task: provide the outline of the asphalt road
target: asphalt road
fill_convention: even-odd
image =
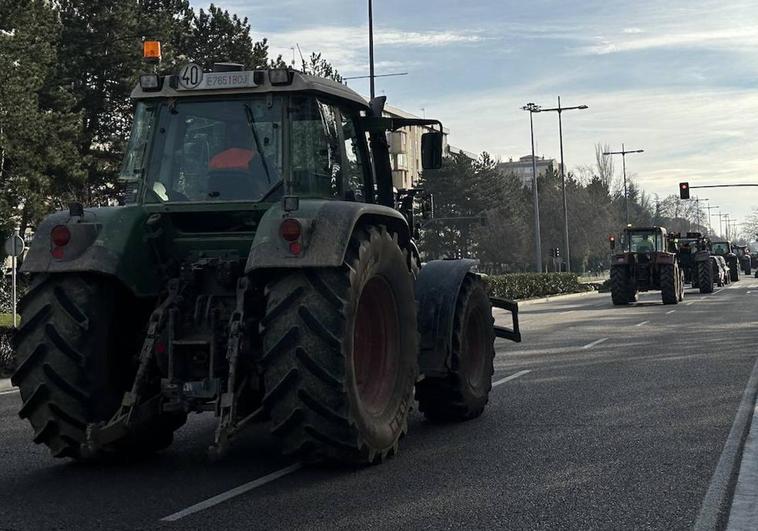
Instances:
[[[758,337],[758,280],[743,277],[741,281],[710,296],[687,290],[685,304],[662,306],[659,293],[644,294],[636,306],[614,308],[607,293],[522,305],[523,344],[518,345],[498,340],[495,380],[514,377],[493,389],[490,404],[481,419],[454,425],[430,425],[415,411],[399,455],[382,465],[363,469],[302,468],[221,503],[168,523],[160,519],[294,464],[278,456],[276,444],[260,425],[243,435],[223,462],[209,463],[205,453],[215,427],[212,417],[193,417],[170,449],[146,461],[117,465],[82,465],[51,459],[45,448],[31,444],[31,428],[16,416],[20,398],[17,393],[0,394],[0,529],[144,528],[209,529],[394,529],[398,528],[607,529],[688,529],[695,522],[755,362]]]

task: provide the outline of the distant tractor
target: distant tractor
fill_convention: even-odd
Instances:
[[[49,216],[39,225],[23,268],[34,282],[21,303],[22,324],[14,340],[20,364],[13,378],[23,402],[19,415],[32,425],[34,443],[47,445],[54,456],[86,459],[164,449],[190,413],[211,412],[218,420],[210,451],[218,457],[238,433],[253,422],[267,422],[283,453],[305,462],[322,461],[362,465],[378,462],[396,453],[415,399],[424,415],[434,421],[464,421],[482,415],[492,386],[495,337],[520,341],[516,303],[490,297],[473,260],[421,261],[413,236],[413,214],[396,205],[388,133],[410,126],[427,128],[420,140],[420,159],[425,170],[440,168],[443,151],[442,124],[435,120],[385,117],[383,96],[369,102],[343,84],[285,69],[245,71],[240,65],[223,64],[208,73],[193,63],[176,75],[143,74],[132,94],[136,106],[132,133],[121,172],[128,192],[123,206],[84,208],[80,203]],[[511,312],[513,328],[494,326],[492,306]]]
[[[731,242],[727,240],[722,240],[720,241],[712,241],[711,247],[712,249],[712,254],[723,257],[729,269],[729,277],[731,282],[739,281],[740,262],[737,256],[733,251]]]
[[[668,233],[669,251],[677,254],[679,264],[684,276],[684,282],[690,284],[694,288],[699,287],[699,275],[698,273],[701,262],[711,262],[709,247],[710,243],[708,239],[698,232],[688,232],[684,237],[679,233]]]
[[[751,258],[750,249],[745,245],[738,245],[734,244],[733,247],[733,251],[738,258],[741,270],[747,275],[750,275],[752,271],[752,262]]]
[[[663,227],[644,227],[634,228],[630,227],[624,230],[620,248],[612,259],[610,280],[613,305],[625,305],[636,301],[638,292],[660,290],[663,304],[676,304],[684,299],[684,274],[680,267],[676,253],[667,250],[667,233]],[[615,240],[611,240],[611,248],[615,250]]]

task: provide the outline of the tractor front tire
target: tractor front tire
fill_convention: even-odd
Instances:
[[[660,277],[661,291],[663,304],[677,304],[679,301],[680,286],[679,279],[680,279],[679,270],[676,264],[665,264],[661,266]]]
[[[22,325],[14,337],[15,348],[20,363],[11,381],[19,387],[23,404],[18,416],[29,420],[34,430],[34,443],[47,445],[54,457],[82,458],[81,448],[88,424],[109,420],[119,407],[123,394],[131,385],[134,372],[131,362],[136,351],[130,352],[127,347],[133,346],[139,329],[133,315],[119,312],[125,305],[119,303],[117,287],[104,277],[84,274],[58,274],[39,277],[21,302]],[[108,454],[140,454],[159,450],[171,444],[174,430],[183,424],[184,416],[167,417],[151,422],[149,428],[131,434],[106,449]]]
[[[699,288],[701,294],[705,294],[712,293],[714,289],[713,287],[714,281],[714,264],[712,259],[708,259],[707,261],[698,262],[697,269]]]
[[[308,462],[330,462],[353,465],[374,464],[397,452],[399,438],[407,431],[407,418],[412,405],[414,384],[418,373],[418,337],[413,281],[406,254],[383,226],[370,226],[356,231],[351,239],[343,266],[338,268],[319,268],[289,271],[272,280],[266,288],[266,311],[262,322],[264,382],[265,390],[263,405],[271,418],[271,433],[281,440],[283,453]]]
[[[458,296],[454,317],[450,368],[446,377],[428,377],[419,382],[416,387],[416,398],[419,403],[419,409],[429,421],[438,422],[464,421],[475,418],[481,415],[487,403],[492,386],[492,376],[494,372],[494,320],[492,316],[492,307],[483,282],[477,276],[469,274],[465,278]]]
[[[626,267],[612,267],[611,270],[610,279],[611,295],[613,304],[618,306],[622,305],[626,305],[636,300],[636,291],[630,284],[626,271]]]

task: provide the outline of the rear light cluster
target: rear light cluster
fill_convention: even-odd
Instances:
[[[302,251],[302,225],[297,219],[287,218],[280,224],[280,234],[283,240],[288,244],[289,250],[293,255],[299,255]]]
[[[64,225],[56,225],[51,232],[51,240],[52,244],[51,255],[57,259],[64,259],[64,249],[71,239],[71,233],[68,227]]]

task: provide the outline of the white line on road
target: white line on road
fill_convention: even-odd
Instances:
[[[637,327],[639,327],[649,323],[651,321],[647,320],[645,321],[644,321],[635,325]]]
[[[687,302],[684,304],[688,306],[694,304],[695,301],[689,301],[691,302]]]
[[[600,344],[608,340],[610,338],[606,337],[605,337],[592,342],[588,344],[583,346],[582,349],[588,349]]]
[[[0,396],[14,394],[19,392],[19,389],[17,388],[12,388],[12,389],[1,391],[0,392]]]
[[[677,311],[675,310],[670,310],[666,312],[667,315],[671,314]]]
[[[295,464],[229,490],[225,492],[182,510],[165,517],[160,520],[170,522],[176,521],[187,516],[204,510],[269,483],[298,470],[304,466],[300,463]]]
[[[525,375],[531,372],[531,370],[522,370],[512,375],[496,381],[491,384],[493,388],[520,377]]]

